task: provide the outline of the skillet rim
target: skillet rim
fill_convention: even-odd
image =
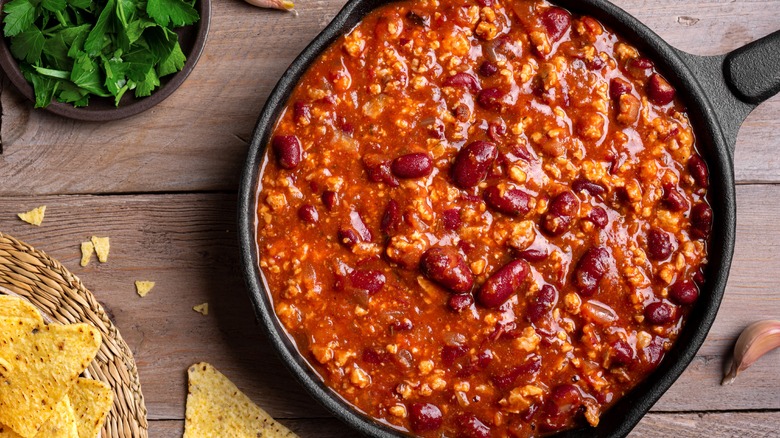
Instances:
[[[697,143],[710,169],[709,195],[714,214],[705,284],[702,288],[700,298],[689,313],[687,321],[673,347],[665,356],[658,368],[605,412],[598,427],[587,427],[569,430],[555,435],[559,437],[618,437],[627,435],[688,366],[703,343],[713,323],[723,296],[734,249],[736,213],[733,167],[730,149],[714,108],[688,64],[684,62],[679,52],[633,16],[605,0],[552,0],[553,4],[559,5],[573,12],[594,17],[649,56],[681,94],[696,132]],[[260,176],[266,164],[265,151],[272,129],[292,90],[308,68],[331,43],[354,27],[366,13],[389,2],[379,0],[350,0],[327,26],[292,62],[270,94],[259,116],[251,141],[240,187],[238,217],[242,268],[257,318],[276,352],[291,372],[313,397],[338,418],[363,434],[382,438],[406,435],[364,414],[327,387],[301,354],[275,315],[266,283],[259,270],[256,237],[256,195]]]

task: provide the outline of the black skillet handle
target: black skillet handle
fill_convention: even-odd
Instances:
[[[713,106],[718,119],[733,153],[739,128],[744,120],[757,105],[780,92],[780,31],[776,32],[725,55],[709,57],[696,56],[680,51],[680,55],[683,60],[695,74]]]

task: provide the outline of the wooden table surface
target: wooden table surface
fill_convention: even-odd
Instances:
[[[137,362],[149,415],[151,437],[181,437],[186,395],[186,368],[194,362],[207,361],[215,365],[262,407],[304,437],[342,437],[355,435],[315,403],[296,383],[272,351],[255,322],[241,274],[236,233],[237,188],[251,132],[264,101],[287,65],[339,10],[344,0],[299,0],[298,15],[257,9],[236,0],[214,0],[210,34],[206,49],[190,78],[168,99],[146,113],[125,120],[101,124],[72,121],[35,110],[5,80],[0,95],[2,113],[0,121],[0,230],[43,250],[71,269],[112,313]],[[731,348],[741,329],[754,320],[780,317],[780,201],[780,95],[758,107],[741,128],[735,157],[738,213],[736,253],[725,297],[714,327],[690,367],[635,429],[634,436],[777,436],[780,424],[780,350],[770,353],[743,374],[731,387],[718,385]],[[615,0],[617,4],[632,13],[676,47],[699,55],[723,54],[780,28],[780,0]],[[79,267],[79,243],[93,234],[112,238],[109,263]],[[17,220],[15,213],[46,204],[45,224],[36,228]],[[134,280],[153,280],[158,284],[145,299],[135,294]],[[204,302],[211,304],[208,317],[194,312],[191,306]]]

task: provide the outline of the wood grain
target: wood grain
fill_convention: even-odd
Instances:
[[[218,0],[213,2],[213,18],[207,46],[195,70],[179,90],[152,110],[129,119],[103,124],[75,122],[35,110],[8,84],[0,94],[2,121],[0,131],[3,153],[0,158],[3,174],[0,195],[128,193],[155,192],[233,191],[237,186],[249,139],[265,99],[285,68],[303,48],[328,22],[343,4],[343,0],[325,0],[299,3],[299,15],[253,8],[237,0]],[[658,1],[618,0],[617,4],[635,15],[672,44],[684,50],[703,55],[723,53],[779,29],[780,0],[748,1]],[[737,147],[736,176],[740,182],[778,182],[780,159],[774,151],[778,142],[777,121],[780,117],[780,97],[775,97],[758,108],[744,124]]]

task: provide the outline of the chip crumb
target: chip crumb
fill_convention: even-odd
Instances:
[[[84,267],[88,264],[91,259],[93,252],[94,254],[95,247],[91,241],[81,242],[81,250],[82,258],[81,256],[80,266]]]
[[[32,225],[39,226],[42,224],[44,217],[46,206],[44,205],[24,213],[18,213],[18,217],[22,220]]]
[[[135,283],[138,295],[142,297],[145,297],[155,285],[155,282],[151,281],[140,281],[136,280]]]
[[[209,308],[208,307],[208,303],[203,303],[193,307],[193,310],[205,316],[208,315]]]
[[[99,262],[103,263],[107,262],[108,257],[109,253],[110,247],[109,237],[102,237],[92,236],[91,241],[93,245],[98,258]]]

